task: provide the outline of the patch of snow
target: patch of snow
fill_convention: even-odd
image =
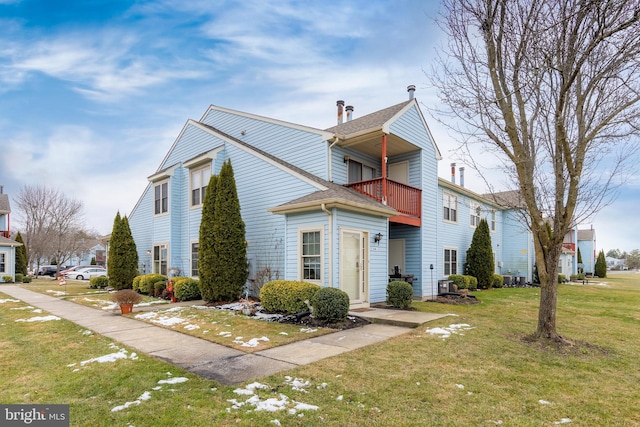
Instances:
[[[34,307],[32,306],[27,306],[23,307],[11,308],[11,310],[23,310],[34,309]],[[0,300],[0,303],[8,301],[9,300]],[[20,302],[17,300],[15,300],[15,302]]]
[[[343,395],[339,395],[336,399],[338,401],[342,401],[343,399]]]
[[[200,327],[199,325],[191,324],[186,324],[188,325],[184,326],[184,329],[189,330],[195,330],[200,329]]]
[[[539,404],[544,405],[550,405],[551,403],[551,402],[544,400],[542,400],[542,399],[538,401]]]
[[[295,408],[297,410],[318,410],[318,406],[314,405],[307,404],[300,402],[294,402],[296,403]]]
[[[270,423],[277,425],[275,426],[280,426],[282,425],[278,419],[273,419],[275,420],[271,420]]]
[[[311,328],[302,328],[301,327],[300,332],[308,333],[312,333],[317,331],[317,329]]]
[[[559,421],[554,422],[555,425],[571,423],[573,421],[569,418],[563,418]]]
[[[16,303],[20,302],[20,300],[12,299],[0,299],[0,303],[14,302]]]
[[[308,391],[305,389],[311,385],[309,381],[304,381],[303,379],[297,378],[293,378],[289,376],[285,376],[285,384],[287,384],[291,386],[292,390],[306,392]]]
[[[231,337],[233,335],[232,332],[224,331],[222,333],[221,331],[218,335],[222,336],[226,338]]]
[[[105,355],[83,361],[80,362],[81,367],[93,362],[102,363],[114,362],[117,360],[122,359],[126,359],[128,358],[136,361],[137,357],[136,353],[132,353],[129,357],[127,350],[120,348],[118,352]],[[67,366],[73,366],[72,364]]]
[[[14,321],[16,322],[42,322],[56,320],[61,320],[61,318],[53,315],[48,315],[50,316],[38,316],[27,319],[18,319]]]
[[[46,290],[47,293],[51,293],[55,296],[60,296],[67,295],[67,293],[62,291],[48,290]]]
[[[138,400],[131,402],[127,402],[123,405],[117,406],[111,409],[111,412],[117,412],[125,409],[131,406],[135,405],[139,405],[141,402]]]
[[[82,335],[92,335],[93,333],[92,331],[88,330],[82,330],[80,331]]]
[[[175,384],[182,383],[188,381],[188,378],[182,377],[174,377],[166,380],[162,380],[158,381],[158,384]]]
[[[155,318],[157,315],[157,313],[155,312],[147,312],[145,313],[139,314],[134,316],[134,318],[138,319],[142,319],[142,320]]]
[[[150,306],[156,304],[168,304],[169,302],[165,300],[155,300],[153,301],[136,304],[138,306]]]
[[[281,335],[288,336],[288,333],[286,332],[280,332],[279,334]]]
[[[474,328],[467,324],[453,324],[443,328],[438,327],[434,328],[427,328],[426,333],[433,335],[438,335],[445,339],[449,337],[453,334],[460,334],[460,331],[469,330]]]
[[[317,386],[317,389],[324,389],[326,388],[328,384],[325,382]]]
[[[151,392],[147,391],[146,391],[141,395],[139,396],[137,400],[141,401],[145,401],[150,399],[151,397]]]
[[[465,388],[464,385],[460,384],[456,384],[456,387],[460,389],[464,389]]]
[[[264,337],[258,338],[253,338],[247,342],[243,342],[241,337],[236,337],[236,339],[232,343],[239,344],[243,347],[249,347],[253,348],[258,346],[261,340],[265,342],[270,341],[268,338],[263,336]]]
[[[255,382],[248,385],[244,388],[239,388],[234,390],[234,393],[241,395],[251,395],[255,394],[255,390],[260,389],[269,389],[269,386],[262,384],[258,382]]]
[[[102,310],[108,311],[109,310],[115,310],[119,308],[119,306],[118,304],[114,302],[104,307],[102,307]]]

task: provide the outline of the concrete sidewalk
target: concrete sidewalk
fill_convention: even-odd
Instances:
[[[49,312],[146,354],[153,356],[203,377],[215,380],[226,385],[232,385],[259,378],[290,369],[382,341],[409,332],[410,328],[382,323],[373,323],[360,328],[349,329],[302,341],[249,354],[201,339],[125,317],[117,313],[95,309],[31,291],[12,285],[1,285],[0,292],[6,294]],[[382,317],[392,318],[401,314],[393,310],[373,309],[366,312],[352,313],[363,318],[368,313],[370,319],[375,311]],[[419,324],[446,316],[412,312],[406,312],[402,316],[413,313],[421,316],[417,317]]]

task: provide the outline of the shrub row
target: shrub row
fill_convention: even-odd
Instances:
[[[199,284],[199,280],[186,277],[181,277],[172,279],[174,294],[176,298],[182,301],[199,300],[201,296]]]
[[[571,282],[575,282],[585,280],[585,275],[582,273],[578,273],[580,274],[570,275],[570,280]]]
[[[261,306],[268,312],[291,314],[303,313],[309,310],[306,301],[313,307],[313,313],[316,318],[330,322],[336,322],[346,319],[349,308],[349,296],[345,292],[335,288],[324,288],[311,283],[300,281],[276,280],[264,284],[260,291]]]
[[[109,283],[109,279],[107,277],[103,276],[98,276],[90,278],[89,282],[90,284],[90,288],[94,289],[98,289],[105,288],[107,287]]]
[[[477,278],[467,275],[460,275],[456,274],[448,276],[448,280],[452,281],[456,285],[458,289],[463,289],[476,290],[478,283]]]
[[[133,290],[137,292],[150,295],[154,295],[155,283],[163,281],[165,283],[167,279],[166,276],[159,274],[151,273],[153,274],[142,275],[134,277],[132,287]]]

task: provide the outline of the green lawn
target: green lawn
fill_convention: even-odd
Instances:
[[[68,321],[22,322],[15,321],[48,313],[32,314],[24,303],[7,301],[0,304],[0,350],[0,387],[3,391],[2,403],[70,403],[72,426],[180,426],[225,425],[256,426],[282,425],[381,426],[490,426],[494,425],[551,426],[571,420],[570,426],[640,426],[640,411],[636,410],[640,397],[640,368],[637,362],[637,350],[640,339],[640,274],[628,273],[605,279],[606,285],[560,285],[557,317],[559,333],[577,343],[571,350],[548,349],[522,339],[536,329],[539,289],[501,289],[476,293],[482,304],[467,306],[414,303],[419,310],[454,314],[387,341],[257,381],[267,387],[250,395],[245,386],[228,387],[200,378],[142,354],[132,358],[131,351],[108,339],[90,334]],[[446,338],[429,332],[437,328],[447,328],[453,324],[466,324],[470,327]],[[113,362],[79,364],[90,359],[118,352],[124,357]],[[157,384],[171,377],[189,378],[185,383]],[[140,403],[116,412],[111,409],[139,399]],[[275,412],[257,409],[263,407],[285,407]],[[0,293],[0,301],[8,297]]]

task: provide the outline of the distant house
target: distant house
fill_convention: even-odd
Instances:
[[[596,246],[596,234],[594,228],[577,230],[577,242],[583,263],[583,271],[587,274],[593,274],[595,270],[595,264],[597,259]]]
[[[13,281],[15,281],[15,267],[16,247],[23,245],[17,242],[11,238],[10,223],[10,214],[11,212],[9,198],[7,194],[4,195],[3,186],[0,186],[0,281],[4,281],[2,277],[7,276],[11,276]]]
[[[441,155],[410,87],[408,100],[358,118],[353,118],[353,108],[347,107],[344,121],[344,102],[338,101],[337,125],[323,130],[217,106],[210,106],[199,120],[188,119],[156,171],[147,177],[148,185],[129,216],[129,222],[138,251],[141,271],[198,277],[199,230],[203,198],[210,176],[218,173],[224,161],[230,160],[233,167],[246,233],[249,268],[248,287],[256,288],[268,278],[302,280],[344,290],[355,307],[385,301],[388,281],[397,275],[412,284],[415,298],[428,299],[438,294],[438,280],[463,273],[466,254],[477,226],[483,217],[489,223],[497,273],[514,276],[523,282],[532,280],[534,260],[531,233],[523,228],[514,209],[500,200],[472,192],[464,187],[464,169],[460,167],[459,184],[454,164],[450,181],[437,177],[437,165]]]

